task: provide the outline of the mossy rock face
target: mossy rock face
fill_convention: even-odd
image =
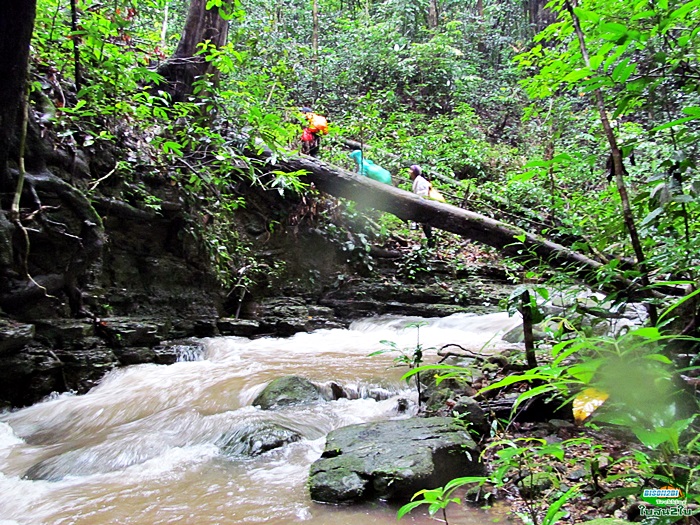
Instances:
[[[253,404],[265,410],[274,408],[318,402],[323,400],[322,394],[317,386],[307,379],[299,376],[286,376],[274,380],[268,384],[262,392],[254,399]]]
[[[320,458],[310,468],[309,490],[312,500],[325,503],[346,504],[370,500],[408,501],[418,490],[438,487],[457,477],[483,474],[483,467],[478,461],[479,454],[475,443],[461,427],[455,424],[453,418],[440,417],[385,421],[348,426],[335,430],[328,435],[325,450]]]

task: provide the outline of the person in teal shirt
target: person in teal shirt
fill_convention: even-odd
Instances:
[[[354,150],[349,155],[356,163],[358,173],[359,173],[372,179],[385,184],[392,185],[391,173],[387,170],[376,164],[371,160],[364,157],[362,151],[358,150]]]

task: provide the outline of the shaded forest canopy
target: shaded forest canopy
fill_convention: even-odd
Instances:
[[[661,367],[652,371],[688,392],[696,388],[700,318],[698,275],[700,271],[700,177],[697,166],[700,125],[698,0],[648,2],[636,0],[381,0],[356,1],[118,0],[107,3],[91,0],[32,0],[4,6],[0,30],[0,189],[2,196],[0,219],[0,309],[19,318],[34,304],[43,315],[55,304],[69,305],[59,315],[97,317],[93,304],[84,304],[97,280],[106,245],[118,259],[118,244],[106,230],[128,220],[163,237],[158,255],[182,257],[227,297],[243,298],[278,270],[260,262],[261,246],[271,237],[313,232],[335,246],[358,275],[372,275],[372,248],[389,251],[410,234],[408,220],[443,228],[439,251],[446,258],[462,262],[464,236],[482,245],[483,253],[500,260],[519,287],[508,305],[536,318],[554,291],[573,289],[584,279],[588,289],[603,294],[585,309],[600,316],[618,313],[632,300],[642,303],[647,313],[643,343],[629,343]],[[677,454],[693,429],[693,416],[681,420],[672,439],[660,420],[638,415],[621,423],[651,450]],[[590,333],[559,318],[552,348],[599,367],[601,348],[620,350],[617,339],[598,345]],[[585,386],[598,387],[600,369],[580,373],[552,354],[561,375],[553,377],[539,370],[523,379],[548,392],[563,392],[569,401]],[[316,159],[299,154],[303,105],[329,117],[330,127]],[[394,187],[384,187],[355,174],[349,150],[357,149],[392,173]],[[407,167],[418,163],[450,205],[423,200],[412,194]],[[662,441],[644,441],[645,431],[668,436]],[[139,246],[146,261],[151,246]],[[435,254],[422,245],[420,254]]]
[[[251,180],[282,191],[301,192],[306,179],[294,170],[264,175],[251,164],[238,143],[243,129],[251,140],[262,139],[277,157],[297,145],[300,123],[298,109],[303,104],[329,116],[333,128],[323,147],[322,160],[345,168],[350,167],[342,142],[376,148],[377,161],[394,171],[396,183],[408,190],[405,166],[421,163],[454,203],[546,238],[580,252],[599,279],[636,283],[658,299],[648,288],[670,277],[674,295],[695,289],[695,247],[695,64],[686,57],[692,46],[693,11],[684,2],[644,12],[627,26],[621,23],[628,6],[608,5],[574,6],[568,2],[468,2],[448,4],[433,0],[415,6],[392,2],[357,4],[313,3],[313,8],[216,1],[118,3],[109,8],[88,1],[67,6],[48,0],[37,3],[36,23],[31,9],[15,13],[25,29],[22,45],[7,42],[8,70],[14,80],[27,59],[27,41],[33,27],[34,53],[29,61],[31,114],[23,159],[39,169],[55,152],[97,154],[114,148],[118,157],[85,174],[104,187],[108,178],[136,185],[150,177],[166,177],[193,195],[207,195],[216,207],[233,207],[219,198],[233,180]],[[8,112],[2,119],[14,133],[4,141],[0,159],[13,147],[10,159],[20,158],[21,88],[10,83],[5,87]],[[6,172],[2,161],[6,202],[16,187],[15,173]],[[131,197],[157,209],[158,196]],[[50,151],[43,151],[39,137],[55,139]],[[212,210],[221,222],[228,210]],[[219,268],[222,279],[235,268]],[[654,323],[656,303],[648,304]],[[34,207],[42,205],[35,191]]]

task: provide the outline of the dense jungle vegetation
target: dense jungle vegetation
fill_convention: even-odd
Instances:
[[[345,141],[358,141],[374,160],[391,171],[396,185],[410,190],[407,167],[419,163],[451,203],[541,235],[601,263],[581,281],[571,268],[552,267],[523,248],[519,260],[503,261],[520,287],[508,306],[540,319],[540,305],[556,292],[587,288],[602,294],[550,321],[549,342],[524,371],[487,388],[524,384],[520,399],[556,394],[578,406],[589,425],[612,424],[628,431],[636,452],[623,469],[598,464],[603,454],[593,440],[550,444],[534,439],[493,441],[500,468],[487,478],[458,480],[451,486],[423,494],[415,503],[429,503],[434,513],[448,506],[455,488],[470,483],[499,485],[514,468],[562,458],[568,447],[586,447],[593,454],[589,476],[548,498],[532,500],[525,522],[557,523],[566,502],[579,496],[586,486],[614,486],[607,498],[630,496],[642,487],[679,486],[696,514],[700,500],[697,427],[698,283],[700,268],[700,177],[697,166],[700,134],[700,0],[308,0],[111,0],[36,0],[36,13],[16,7],[12,23],[31,32],[31,46],[3,23],[3,70],[11,79],[2,90],[0,168],[5,216],[27,226],[34,216],[21,205],[22,179],[33,177],[33,138],[49,136],[63,148],[99,157],[106,151],[117,152],[81,191],[87,194],[110,177],[127,181],[133,203],[157,212],[162,202],[147,189],[152,180],[175,186],[217,220],[190,225],[207,247],[213,269],[224,287],[241,282],[241,268],[252,268],[244,278],[255,281],[256,258],[230,225],[236,210],[247,205],[245,195],[231,190],[239,180],[289,196],[302,195],[315,203],[292,221],[298,227],[314,227],[344,243],[344,229],[361,228],[360,241],[345,247],[361,264],[371,265],[366,247],[408,227],[390,214],[362,211],[344,200],[340,212],[305,183],[304,174],[274,169],[275,159],[298,151],[302,105],[328,116],[331,131],[323,140],[319,160],[353,171]],[[631,301],[645,305],[647,324],[625,334],[601,335],[573,320],[580,313],[612,317]],[[441,234],[441,254],[464,265],[463,244],[449,234]],[[264,166],[250,154],[263,144],[272,152]]]

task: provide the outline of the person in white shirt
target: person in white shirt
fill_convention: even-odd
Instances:
[[[422,176],[422,170],[420,166],[414,164],[409,169],[409,175],[412,181],[412,191],[416,194],[427,199],[429,194],[431,185],[429,181]],[[430,225],[423,223],[422,228],[425,234],[429,248],[434,248],[435,244],[435,240],[432,233],[432,228]]]

